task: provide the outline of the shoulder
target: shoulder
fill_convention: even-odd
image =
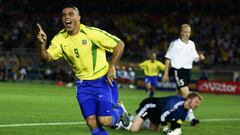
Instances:
[[[140,63],[143,64],[144,62],[144,64],[149,62],[149,60],[146,60]]]
[[[145,63],[152,63],[151,60],[145,60]]]
[[[66,38],[68,36],[67,33],[66,29],[63,29],[59,31],[54,37],[55,38]]]
[[[158,60],[156,60],[157,63],[162,64],[162,62]]]
[[[186,99],[182,96],[177,96],[179,95],[175,96],[176,98],[176,99],[184,101]]]
[[[80,25],[82,26],[80,26],[83,31],[88,32],[104,32],[104,31],[96,27],[87,26],[83,24]]]
[[[181,96],[176,95],[174,96],[169,96],[169,100],[170,99],[177,101],[184,101],[185,99],[185,98]]]
[[[180,39],[179,38],[172,41],[171,40],[171,44],[173,44],[180,43]]]
[[[177,46],[175,45],[181,44],[181,40],[180,39],[176,39],[170,42],[170,49],[175,48]]]
[[[194,41],[190,40],[189,39],[189,44],[194,45],[195,47],[195,45]]]

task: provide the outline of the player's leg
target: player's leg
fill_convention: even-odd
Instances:
[[[156,89],[158,81],[158,77],[157,76],[153,76],[153,78],[152,76],[150,80],[151,84],[151,90],[149,94],[149,97],[154,97],[154,96]]]
[[[139,104],[139,108],[136,110],[136,114],[138,115],[136,115],[132,125],[129,130],[132,132],[138,132],[141,128],[144,123],[144,121],[148,119],[149,117],[150,109],[154,108],[155,107],[152,102],[152,98],[147,98],[145,99]],[[145,127],[148,128],[149,128],[149,124],[145,124]]]
[[[116,81],[113,81],[113,86],[109,86],[112,90],[111,89],[112,94],[112,98],[113,110],[112,117],[112,121],[111,125],[112,124],[111,128],[115,129],[119,129],[117,128],[122,126],[119,125],[121,120],[121,125],[122,123],[126,126],[128,126],[130,121],[130,120],[129,116],[130,117],[127,112],[123,104],[124,103],[119,102],[118,99],[118,86]],[[119,109],[121,110],[123,109],[124,111],[121,116],[120,119],[120,121],[116,121],[118,120]]]
[[[148,94],[151,90],[151,84],[150,77],[146,76],[145,79],[145,90]]]
[[[123,106],[124,105],[120,105],[116,104],[117,97],[114,98],[116,99],[113,99],[113,92],[117,92],[117,84],[115,83],[114,82],[112,87],[108,84],[107,84],[103,87],[100,89],[98,89],[98,94],[96,95],[97,103],[97,109],[98,107],[97,113],[98,121],[101,125],[111,127],[109,126],[113,126],[120,120],[122,120],[123,124],[127,127],[130,121],[128,114]],[[116,93],[114,94],[116,95]]]
[[[100,125],[110,127],[114,127],[117,123],[121,122],[122,123],[124,127],[129,127],[130,123],[131,125],[130,119],[128,113],[124,108],[123,105],[119,105],[115,106],[109,102],[106,102],[102,101],[98,103],[99,108],[97,112],[98,112],[97,117],[98,115],[98,121]]]
[[[129,130],[132,132],[138,132],[140,130],[142,126],[144,121],[141,117],[137,115],[134,120]]]
[[[118,101],[118,86],[116,81],[111,82],[113,83],[113,86],[109,86],[112,87],[112,101],[115,107],[117,105]]]
[[[149,130],[158,131],[159,129],[159,124],[155,124],[150,121],[149,128]]]
[[[103,101],[99,101],[98,104],[98,109],[97,113],[99,124],[107,127],[113,126],[119,121],[122,114],[123,114],[123,110],[122,107],[118,106],[114,106],[113,108],[113,104],[112,104],[109,102]]]
[[[87,124],[91,131],[91,134],[94,135],[108,135],[108,134],[98,123],[96,115],[96,104],[94,100],[87,100],[81,103],[80,104],[81,111],[83,116],[85,119]]]
[[[190,91],[188,87],[189,82],[190,78],[190,70],[188,69],[174,69],[174,76],[177,86],[177,93],[182,96],[185,97],[187,97]],[[191,125],[195,126],[195,125],[199,123],[199,120],[196,119],[192,110],[191,108],[188,113],[188,118],[191,123]]]
[[[151,89],[149,95],[149,97],[154,97],[156,89],[152,84]]]
[[[188,86],[184,86],[179,89],[181,90],[177,90],[177,93],[180,93],[178,94],[186,98],[187,97],[189,93],[189,89]]]
[[[89,92],[95,93],[93,92],[95,91],[90,91],[93,89],[87,85],[89,84],[83,81],[79,81],[78,79],[76,86],[77,86],[77,99],[80,106],[81,111],[84,118],[86,122],[86,123],[90,129],[92,135],[108,135],[108,134],[98,123],[96,113],[97,108],[96,107],[96,102],[93,96],[95,94],[90,94]]]

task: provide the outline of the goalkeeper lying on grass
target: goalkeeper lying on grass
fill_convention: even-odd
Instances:
[[[136,110],[136,114],[135,119],[132,115],[132,121],[133,121],[128,127],[124,127],[120,121],[120,124],[119,122],[117,127],[119,128],[123,127],[123,128],[132,132],[138,132],[142,126],[146,127],[147,129],[154,130],[158,130],[160,125],[162,126],[162,130],[163,134],[170,135],[180,135],[181,133],[181,126],[183,122],[186,118],[188,113],[188,110],[191,109],[195,110],[200,104],[202,97],[199,93],[195,92],[192,92],[185,98],[181,96],[174,96],[162,97],[154,98],[152,97],[144,99],[140,104],[138,109]],[[170,128],[168,127],[168,123],[170,123]]]

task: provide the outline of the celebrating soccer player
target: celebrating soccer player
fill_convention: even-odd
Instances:
[[[47,36],[39,24],[37,24],[38,31],[37,38],[41,59],[46,62],[57,60],[62,57],[65,59],[75,73],[76,79],[77,99],[79,103],[82,114],[86,121],[86,122],[90,129],[92,135],[109,135],[102,126],[112,126],[120,120],[128,127],[129,122],[128,115],[123,106],[117,105],[118,95],[117,85],[115,81],[115,66],[119,60],[124,49],[124,43],[117,37],[97,28],[86,26],[80,23],[81,17],[79,11],[76,7],[70,5],[63,8],[62,13],[62,21],[65,27],[61,31],[57,33],[51,41],[51,45],[46,49]],[[107,62],[106,57],[106,51],[113,53],[110,63]]]

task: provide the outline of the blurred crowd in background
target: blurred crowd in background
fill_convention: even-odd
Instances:
[[[16,1],[14,0],[0,0],[0,79],[3,78],[6,69],[12,79],[15,75],[18,74],[18,78],[24,78],[24,69],[32,74],[30,77],[34,78],[35,76],[44,78],[55,79],[65,75],[58,75],[63,74],[71,76],[72,73],[63,61],[53,64],[49,67],[40,62],[37,55],[37,48],[35,42],[35,25],[37,22],[42,25],[48,36],[48,44],[56,33],[62,29],[61,19],[61,8],[67,3],[71,3],[79,8],[82,17],[81,22],[86,25],[97,27],[107,31],[121,38],[125,43],[125,50],[122,59],[121,66],[129,67],[129,63],[137,63],[148,58],[148,53],[152,51],[156,52],[160,61],[164,61],[164,56],[171,41],[178,37],[179,33],[179,28],[182,23],[189,23],[192,27],[192,35],[191,39],[196,43],[197,50],[206,54],[206,61],[200,64],[201,68],[207,69],[228,67],[234,69],[240,67],[240,18],[239,1],[211,0],[197,0],[195,1],[181,0],[93,0],[89,1],[85,0],[55,0],[47,1],[33,0],[35,1],[27,0]],[[48,77],[49,72],[54,75]],[[68,80],[74,80],[70,76]]]

